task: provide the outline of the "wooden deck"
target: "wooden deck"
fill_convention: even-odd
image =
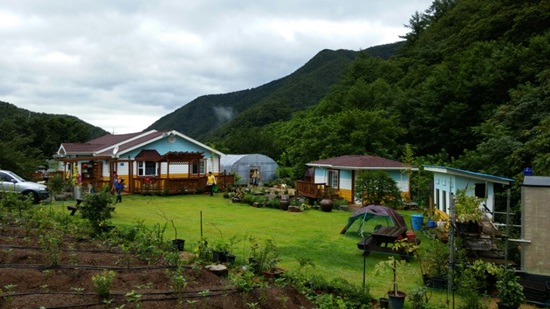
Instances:
[[[137,178],[133,179],[133,193],[150,194],[158,193],[179,194],[200,192],[206,189],[206,176],[201,177],[185,178]],[[228,186],[234,184],[234,175],[221,175],[216,177],[216,182],[219,188],[223,189]]]
[[[316,199],[320,199],[326,196],[329,191],[332,198],[339,198],[339,194],[338,194],[337,190],[329,186],[324,183],[319,183],[309,182],[300,180],[296,180],[295,187],[298,194],[304,196],[308,198]]]

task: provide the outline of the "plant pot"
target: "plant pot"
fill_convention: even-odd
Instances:
[[[290,201],[288,195],[283,195],[279,201],[279,209],[284,210],[282,211],[287,211],[290,204]]]
[[[429,275],[425,274],[422,275],[423,282],[425,287],[431,287],[432,285],[432,279]]]
[[[227,263],[231,264],[235,264],[234,263],[236,259],[236,256],[232,254],[230,254],[226,255],[226,257]]]
[[[319,204],[322,211],[325,212],[331,212],[333,208],[334,203],[332,199],[328,198],[325,198],[321,200]]]
[[[464,233],[479,234],[480,232],[479,224],[477,222],[471,221],[467,221],[469,222],[457,222],[456,225],[458,231]]]
[[[520,307],[519,305],[511,305],[506,303],[500,302],[498,302],[497,305],[498,309],[516,309]]]
[[[431,278],[432,288],[433,288],[437,290],[443,290],[447,288],[447,281],[445,278],[437,277],[433,277]]]
[[[393,291],[389,291],[391,292],[388,292],[388,297],[390,305],[391,305],[390,308],[395,309],[399,309],[403,308],[405,299],[406,297],[406,293],[399,291],[398,290],[396,295]]]
[[[223,263],[227,262],[227,253],[225,252],[215,251],[214,249],[213,253],[213,257],[212,261],[215,262]]]
[[[389,299],[387,298],[379,298],[379,304],[380,308],[387,308],[385,309],[389,308]]]
[[[174,250],[179,251],[184,251],[184,247],[185,241],[184,239],[175,239],[173,240],[172,241],[172,245]]]

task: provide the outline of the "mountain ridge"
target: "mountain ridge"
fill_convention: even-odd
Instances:
[[[168,130],[176,130],[198,140],[204,140],[216,132],[232,126],[233,121],[247,118],[253,125],[266,119],[261,114],[283,106],[280,120],[289,119],[292,113],[305,109],[318,103],[339,80],[345,67],[352,63],[361,51],[355,51],[343,49],[334,50],[323,49],[302,66],[290,74],[257,87],[221,94],[211,94],[200,96],[170,113],[160,118],[145,129]],[[375,57],[387,58],[394,54],[403,41],[371,47],[364,51]]]

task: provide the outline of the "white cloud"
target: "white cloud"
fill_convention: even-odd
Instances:
[[[408,30],[403,26],[416,11],[425,11],[432,2],[427,0],[406,0],[340,1],[312,0],[250,1],[192,0],[186,1],[166,0],[152,1],[144,0],[120,1],[0,0],[0,71],[0,99],[31,111],[73,115],[111,132],[122,133],[141,131],[158,119],[202,95],[229,92],[256,87],[289,74],[304,64],[323,48],[357,50],[397,41]]]

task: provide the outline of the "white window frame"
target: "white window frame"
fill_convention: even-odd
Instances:
[[[328,170],[328,174],[327,185],[335,189],[338,189],[339,187],[339,171],[337,170]]]
[[[206,159],[204,159],[199,161],[200,167],[198,172],[197,171],[197,162],[192,162],[191,167],[191,174],[194,175],[198,175],[198,173],[199,172],[201,175],[205,175],[206,173]]]
[[[158,168],[158,162],[150,161],[137,161],[137,175],[140,176],[157,176]],[[152,167],[151,164],[154,164],[154,172],[151,174],[148,173]]]

